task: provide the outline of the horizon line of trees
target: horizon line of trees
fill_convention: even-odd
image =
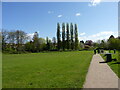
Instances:
[[[98,42],[92,42],[92,40],[87,40],[85,43],[83,40],[81,41],[78,40],[78,31],[77,24],[67,23],[62,23],[60,27],[60,23],[57,23],[57,28],[56,37],[53,37],[52,40],[47,37],[46,38],[46,39],[39,37],[38,32],[35,32],[33,36],[32,40],[29,40],[29,38],[28,34],[21,30],[16,30],[12,31],[2,30],[1,34],[0,35],[1,42],[0,42],[2,46],[0,47],[2,50],[2,52],[11,53],[15,53],[32,52],[51,51],[55,51],[78,50],[92,50],[96,48],[113,49],[115,49],[120,50],[120,37],[116,38],[112,35],[111,35],[107,41],[103,40],[99,40]]]
[[[2,52],[15,53],[31,52],[35,52],[46,51],[51,49],[51,50],[55,49],[56,45],[56,39],[54,36],[52,40],[50,40],[47,36],[46,39],[40,37],[40,39],[38,33],[39,32],[35,32],[31,41],[30,38],[24,31],[20,30],[12,31],[2,30],[2,33],[0,35],[1,40],[1,44],[0,45],[3,45],[1,46]]]
[[[1,45],[2,52],[18,53],[27,52],[34,52],[47,51],[51,51],[68,50],[78,50],[78,41],[79,43],[78,38],[77,25],[76,23],[74,28],[73,29],[73,25],[71,22],[71,26],[70,28],[68,23],[67,22],[65,27],[65,23],[62,23],[62,34],[60,29],[60,25],[61,24],[57,23],[57,34],[56,32],[57,40],[56,37],[53,37],[51,41],[47,36],[46,39],[42,38],[39,38],[38,32],[35,32],[33,36],[32,40],[29,40],[29,38],[28,34],[21,30],[8,31],[3,29],[2,30],[1,34],[0,35],[2,46]],[[61,37],[62,35],[62,39],[61,41]]]
[[[103,40],[100,41],[99,39],[98,43],[94,43],[93,47],[94,45],[94,47],[97,46],[99,48],[101,48],[113,50],[113,49],[120,50],[120,39],[119,35],[116,39],[112,34],[107,41]]]

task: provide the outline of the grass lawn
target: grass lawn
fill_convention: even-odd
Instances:
[[[120,65],[120,60],[118,56],[120,56],[120,52],[119,54],[117,50],[116,54],[112,54],[112,59],[117,59],[117,61],[108,62],[107,64],[109,65],[112,70],[116,73],[119,78],[120,78],[120,72],[119,74],[120,70],[120,67],[119,69]],[[104,58],[102,54],[102,56],[105,60],[106,58],[105,56]],[[113,53],[112,50],[111,53]]]
[[[83,85],[85,80],[89,65],[92,58],[93,52],[89,51],[73,51],[71,52],[58,52],[40,53],[22,54],[3,54],[3,88],[82,88]]]

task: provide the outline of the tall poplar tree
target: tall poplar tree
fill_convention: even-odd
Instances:
[[[61,24],[57,23],[57,49],[60,50],[60,45],[61,41],[60,37],[61,39],[60,30],[60,25]]]
[[[77,24],[75,24],[75,28],[74,32],[75,36],[75,50],[79,49],[78,48],[78,33],[77,28]]]
[[[71,41],[70,39],[71,43],[71,49],[73,50],[74,49],[74,45],[73,34],[73,24],[71,22],[70,27],[70,33],[71,39],[70,37]]]
[[[67,23],[66,27],[66,31],[67,43],[67,49],[70,49],[70,43],[69,30],[69,24]]]
[[[62,23],[62,47],[64,51],[65,49],[65,23]]]

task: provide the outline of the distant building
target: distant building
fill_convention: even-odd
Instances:
[[[85,45],[92,46],[93,45],[93,41],[91,40],[87,40],[85,43]]]

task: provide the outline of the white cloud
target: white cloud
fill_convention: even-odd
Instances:
[[[86,34],[85,32],[81,33],[80,32],[80,36],[82,36]]]
[[[81,36],[80,35],[79,40],[85,40],[83,41],[90,40],[95,41],[99,40],[103,40],[103,39],[107,40],[110,36],[110,35],[114,35],[114,37],[117,37],[118,36],[118,32],[116,31],[117,32],[109,31],[102,31],[104,32],[100,32],[92,35],[86,36]]]
[[[54,11],[48,11],[48,14],[50,14],[54,13]]]
[[[58,18],[62,17],[64,15],[58,15]]]
[[[91,2],[87,5],[90,6],[95,6],[99,4],[102,0],[91,0]]]
[[[107,36],[105,35],[111,35],[115,33],[112,31],[103,31],[105,32],[100,32],[91,36],[92,37],[97,38],[95,37],[105,36],[103,35]]]
[[[76,16],[80,16],[81,14],[80,13],[76,13]]]

